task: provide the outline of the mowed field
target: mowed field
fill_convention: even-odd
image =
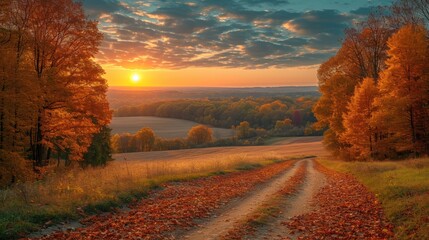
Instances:
[[[189,149],[169,151],[143,152],[113,154],[113,158],[117,160],[129,160],[137,162],[158,161],[207,161],[216,161],[220,159],[243,158],[247,159],[264,157],[262,158],[308,155],[315,155],[319,156],[327,154],[321,142],[322,137],[289,137],[276,141],[274,144],[265,146],[248,146],[226,147],[219,147],[195,149]]]
[[[147,127],[151,128],[159,138],[160,137],[168,139],[173,138],[185,138],[187,134],[190,129],[199,123],[185,120],[168,118],[152,117],[144,116],[146,117],[113,117],[110,126],[112,129],[112,134],[130,133],[133,134],[142,128]],[[217,139],[232,137],[234,133],[232,129],[216,128],[212,128],[214,137]]]

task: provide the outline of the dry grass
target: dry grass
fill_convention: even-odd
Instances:
[[[90,168],[83,170],[77,168],[70,171],[60,170],[40,182],[18,184],[14,188],[0,191],[0,239],[18,237],[20,233],[24,233],[35,230],[48,221],[54,223],[65,219],[77,219],[83,208],[87,212],[100,210],[105,211],[144,196],[154,186],[159,187],[161,183],[168,181],[175,181],[210,175],[215,173],[219,174],[230,171],[250,169],[283,160],[280,156],[270,154],[258,157],[250,157],[240,154],[224,158],[212,158],[200,160],[138,161],[115,161],[104,168]]]
[[[165,139],[176,138],[183,138],[187,137],[187,134],[190,129],[199,123],[185,120],[168,118],[150,117],[114,117],[112,121],[110,126],[113,134],[120,133],[130,133],[134,134],[139,130],[144,127],[148,127],[152,129],[158,137],[167,138]],[[234,133],[231,129],[217,128],[213,128],[213,136],[217,139],[233,137]]]

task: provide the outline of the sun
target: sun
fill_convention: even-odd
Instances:
[[[131,81],[134,83],[138,83],[140,80],[140,75],[136,73],[135,73],[131,75]]]

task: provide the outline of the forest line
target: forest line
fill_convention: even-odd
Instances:
[[[304,95],[299,97],[266,97],[256,98],[252,97],[240,98],[201,99],[187,99],[168,101],[163,101],[135,106],[121,107],[114,112],[114,116],[118,117],[139,116],[151,116],[173,118],[188,120],[216,127],[227,128],[238,125],[243,121],[247,121],[254,128],[263,128],[267,130],[273,129],[278,121],[289,119],[294,127],[304,127],[315,122],[316,120],[312,112],[312,107],[317,101],[317,97],[308,97]]]

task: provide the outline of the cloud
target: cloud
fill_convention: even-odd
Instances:
[[[93,16],[98,16],[100,30],[104,33],[105,39],[97,58],[100,63],[132,68],[163,68],[174,69],[192,67],[264,68],[277,67],[308,66],[321,63],[332,55],[339,46],[344,28],[349,27],[355,15],[364,14],[364,9],[356,9],[353,13],[341,12],[337,10],[316,10],[301,12],[289,9],[291,2],[284,0],[191,0],[185,1],[153,0],[130,2],[121,2],[117,0],[84,0],[85,10]]]
[[[112,13],[123,9],[123,7],[118,0],[83,0],[83,5],[85,9],[87,15],[88,15],[92,18],[98,18],[101,14],[106,13]]]
[[[275,56],[287,54],[294,52],[294,48],[287,46],[265,41],[255,41],[246,46],[246,52],[248,56],[255,58],[263,58],[271,56]]]
[[[374,7],[360,7],[360,8],[350,11],[350,13],[358,15],[368,16],[373,10],[374,12]]]
[[[304,13],[299,17],[288,21],[283,24],[283,27],[292,32],[302,36],[312,36],[317,35],[322,33],[327,34],[336,35],[341,34],[348,25],[352,19],[349,15],[342,14],[335,10],[324,10],[320,11],[309,11]]]
[[[243,4],[261,5],[274,5],[274,6],[290,4],[288,0],[266,0],[262,1],[258,0],[240,0],[239,2]]]

